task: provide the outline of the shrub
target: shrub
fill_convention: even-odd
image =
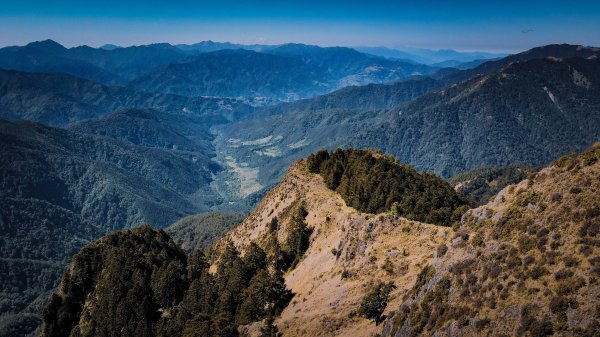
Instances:
[[[562,269],[556,272],[555,272],[554,276],[556,280],[560,280],[572,277],[574,275],[573,271],[571,271],[566,269]]]
[[[523,263],[526,265],[529,265],[533,263],[534,261],[535,263],[535,259],[534,257],[530,255],[526,255],[523,259]]]
[[[392,281],[388,283],[380,283],[375,286],[364,298],[358,311],[358,315],[374,320],[377,325],[386,317],[382,315],[387,305],[391,291],[396,288]]]
[[[435,269],[433,266],[427,265],[421,271],[418,275],[413,290],[413,294],[415,295],[419,293],[422,287],[426,284],[432,279],[435,274]]]
[[[481,232],[477,232],[473,237],[471,241],[472,245],[475,247],[480,247],[484,245],[484,240],[483,236]]]
[[[581,246],[580,247],[580,253],[581,253],[587,257],[588,256],[593,252],[591,251],[593,251],[591,247],[587,245],[583,245]]]
[[[539,265],[534,266],[529,272],[529,277],[531,277],[533,279],[538,279],[543,276],[547,274],[548,274],[549,271],[544,267]]]
[[[572,256],[565,256],[563,259],[563,261],[566,267],[574,267],[578,265],[579,265],[580,261],[574,257]]]
[[[562,199],[562,195],[558,193],[553,193],[551,197],[551,201],[556,203],[561,201]]]
[[[394,266],[392,262],[387,258],[382,266],[382,268],[387,274],[392,275],[394,272]]]
[[[261,334],[260,336],[263,337],[281,337],[282,335],[279,331],[277,327],[274,323],[274,319],[272,316],[268,316],[260,330]]]
[[[438,245],[436,251],[436,255],[438,258],[443,256],[447,253],[448,249],[448,248],[445,244],[441,243],[443,244]]]
[[[518,241],[519,245],[519,249],[521,253],[525,253],[536,247],[536,240],[531,237],[527,235],[524,234],[520,236]]]
[[[593,237],[597,236],[600,231],[600,221],[596,220],[597,221],[586,220],[582,225],[579,230],[579,235],[582,237],[589,236]]]

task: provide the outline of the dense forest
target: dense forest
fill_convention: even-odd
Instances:
[[[209,257],[200,248],[187,256],[164,231],[156,231],[147,225],[131,230],[114,232],[92,243],[75,256],[69,270],[62,279],[59,293],[53,295],[43,313],[42,336],[114,336],[121,335],[146,337],[151,336],[238,336],[238,326],[266,319],[264,336],[278,335],[272,319],[282,311],[294,294],[286,288],[283,277],[284,272],[295,267],[308,247],[308,240],[311,233],[305,222],[306,210],[300,205],[293,210],[291,224],[287,238],[281,245],[276,238],[279,223],[274,219],[266,236],[272,239],[265,251],[253,243],[241,254],[231,242],[218,251],[209,250]],[[213,262],[216,266],[216,273],[210,273],[209,268]]]
[[[390,211],[395,214],[414,220],[448,226],[460,220],[460,216],[468,207],[467,202],[456,193],[449,184],[434,175],[418,172],[410,166],[401,164],[394,158],[369,150],[339,149],[331,153],[322,150],[308,157],[307,164],[310,172],[320,174],[329,188],[338,192],[344,199],[348,205],[362,212],[371,213],[378,213]]]

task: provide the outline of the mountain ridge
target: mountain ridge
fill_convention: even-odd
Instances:
[[[236,333],[259,336],[267,329],[279,331],[285,336],[368,336],[381,333],[385,337],[417,336],[489,335],[497,332],[547,336],[553,333],[574,333],[591,336],[600,332],[600,318],[595,307],[600,290],[596,276],[599,272],[597,229],[593,222],[600,214],[599,186],[596,177],[600,171],[600,143],[580,154],[565,156],[522,182],[505,188],[488,204],[467,211],[455,229],[407,220],[392,213],[366,214],[347,206],[340,195],[327,187],[322,176],[308,172],[309,164],[306,160],[296,162],[278,185],[268,193],[255,210],[240,224],[208,250],[203,269],[220,276],[233,251],[240,252],[241,261],[251,261],[262,248],[268,262],[277,263],[280,249],[286,249],[299,227],[306,235],[305,247],[299,260],[282,276],[293,297],[276,315],[240,324]],[[90,297],[85,301],[88,314],[78,322],[95,322],[114,310]],[[61,305],[49,305],[45,315],[45,329],[56,326],[55,312],[60,312]],[[79,278],[76,267],[64,281],[59,298],[69,299],[68,281]],[[161,241],[170,241],[162,232],[153,232],[147,226],[133,231],[163,237]],[[93,337],[99,329],[81,325],[78,331]],[[206,325],[187,325],[190,333],[207,330]],[[171,270],[176,274],[185,275],[186,269],[174,265]],[[151,254],[147,248],[141,248],[135,254]],[[106,289],[106,283],[99,281],[95,289]],[[202,286],[197,283],[194,294],[202,294]],[[381,306],[381,310],[371,311],[370,305]],[[114,233],[124,238],[132,232]],[[112,308],[122,306],[125,300],[116,302]],[[121,322],[124,329],[131,329],[131,324]],[[145,247],[161,247],[147,242]],[[180,314],[159,318],[168,320]],[[162,335],[158,330],[149,335]],[[110,240],[107,236],[97,242]],[[109,308],[102,313],[98,308]]]

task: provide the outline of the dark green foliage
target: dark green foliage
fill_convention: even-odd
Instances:
[[[312,230],[308,228],[305,220],[307,213],[303,205],[297,205],[293,212],[289,226],[288,235],[285,245],[286,263],[289,267],[289,269],[294,269],[299,262],[309,246],[309,240]]]
[[[480,168],[460,173],[447,180],[453,186],[460,185],[458,192],[466,199],[477,204],[486,204],[490,198],[495,195],[506,186],[517,183],[527,178],[529,174],[535,170],[526,166],[509,166],[507,167],[500,167]]]
[[[52,296],[43,313],[44,325],[42,329],[42,336],[68,336],[74,328],[81,334],[87,336],[107,336],[121,334],[136,336],[147,336],[152,333],[153,325],[160,317],[158,312],[160,308],[169,309],[181,299],[187,286],[186,273],[186,257],[167,236],[164,232],[153,231],[148,225],[134,230],[109,235],[85,248],[75,257],[69,271],[63,278],[59,293]],[[96,293],[94,307],[85,309],[89,324],[84,331],[77,327],[83,307],[82,306],[88,295],[92,292]]]
[[[219,257],[216,274],[209,273],[209,264],[200,249],[187,257],[164,232],[152,230],[148,225],[134,230],[113,233],[95,242],[76,255],[69,271],[63,278],[60,292],[53,295],[43,314],[43,336],[67,336],[74,333],[78,336],[115,336],[124,333],[130,336],[238,336],[237,325],[246,324],[277,315],[286,307],[292,295],[285,285],[280,271],[269,272],[267,265],[267,254],[256,245],[251,244],[243,258],[232,244],[227,245]],[[94,304],[89,307],[81,306],[90,299]]]
[[[426,265],[421,271],[418,275],[413,289],[413,293],[415,296],[421,291],[422,287],[428,283],[435,274],[435,268],[432,266]]]
[[[308,157],[307,164],[312,173],[320,173],[328,187],[340,193],[348,205],[366,213],[377,213],[389,211],[393,205],[399,215],[414,220],[448,226],[459,219],[467,205],[446,182],[430,174],[418,172],[409,166],[398,163],[395,159],[366,150],[339,149],[331,153],[322,150]]]
[[[523,335],[527,334],[532,337],[543,337],[550,336],[554,334],[552,323],[548,318],[544,317],[539,318],[538,309],[533,305],[528,304],[524,306],[521,310],[521,316],[520,325],[517,331],[517,335]]]
[[[210,183],[212,171],[216,172],[218,167],[200,158],[195,163],[189,155],[163,149],[142,148],[106,138],[78,133],[26,122],[16,123],[1,121],[0,126],[0,212],[0,248],[3,258],[0,262],[0,281],[3,291],[0,295],[0,315],[24,313],[25,321],[16,325],[29,326],[30,315],[39,311],[64,272],[72,256],[88,243],[109,231],[149,223],[160,227],[165,226],[186,215],[196,213],[205,207],[195,198],[193,202],[187,197]]]
[[[443,256],[447,253],[448,249],[447,245],[442,243],[443,244],[438,245],[438,246],[436,249],[436,257],[438,257],[438,258]]]
[[[472,245],[476,247],[480,247],[484,245],[485,244],[484,239],[484,238],[481,232],[477,232],[473,237],[471,240]]]
[[[380,283],[375,286],[364,298],[358,311],[359,315],[373,320],[378,324],[386,318],[382,315],[387,305],[389,300],[389,296],[392,290],[396,288],[393,282],[387,283]]]
[[[270,316],[265,320],[263,328],[262,326],[261,329],[261,337],[281,337],[282,335],[279,331],[276,325],[274,325],[274,320],[272,316]]]

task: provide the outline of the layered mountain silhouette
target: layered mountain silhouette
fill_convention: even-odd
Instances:
[[[569,151],[580,151],[599,139],[599,64],[595,49],[573,46],[551,46],[510,58],[529,60],[517,62],[500,62],[506,65],[500,69],[443,87],[446,80],[418,79],[405,81],[390,85],[374,85],[347,88],[330,94],[273,108],[248,117],[223,128],[222,139],[230,141],[219,148],[234,158],[242,158],[252,166],[264,168],[259,176],[265,185],[275,183],[292,161],[319,149],[351,145],[355,147],[381,149],[418,168],[448,177],[462,171],[480,167],[513,165],[521,163],[537,165],[546,163]],[[496,69],[500,61],[491,61],[482,65],[483,69]],[[270,141],[259,144],[247,142],[271,136]],[[561,59],[551,55],[582,56]],[[394,108],[388,108],[384,102],[394,101]],[[391,92],[393,99],[385,99]]]
[[[50,39],[18,47],[8,47],[0,49],[0,68],[24,71],[68,74],[110,85],[128,85],[145,91],[176,94],[188,96],[266,97],[277,100],[292,100],[326,93],[347,85],[389,82],[417,74],[427,74],[437,71],[437,67],[391,60],[362,53],[350,48],[327,48],[298,44],[258,47],[208,43],[177,47],[166,43],[120,48],[93,48],[86,46],[66,48]]]
[[[242,49],[217,51],[196,56],[186,61],[159,68],[133,81],[131,86],[146,91],[178,94],[189,96],[207,95],[212,96],[242,96],[249,97],[262,96],[287,101],[329,92],[344,86],[365,84],[374,82],[380,83],[393,81],[415,75],[432,73],[436,68],[380,58],[367,55],[348,48],[324,48],[313,46],[287,44],[261,52]]]

